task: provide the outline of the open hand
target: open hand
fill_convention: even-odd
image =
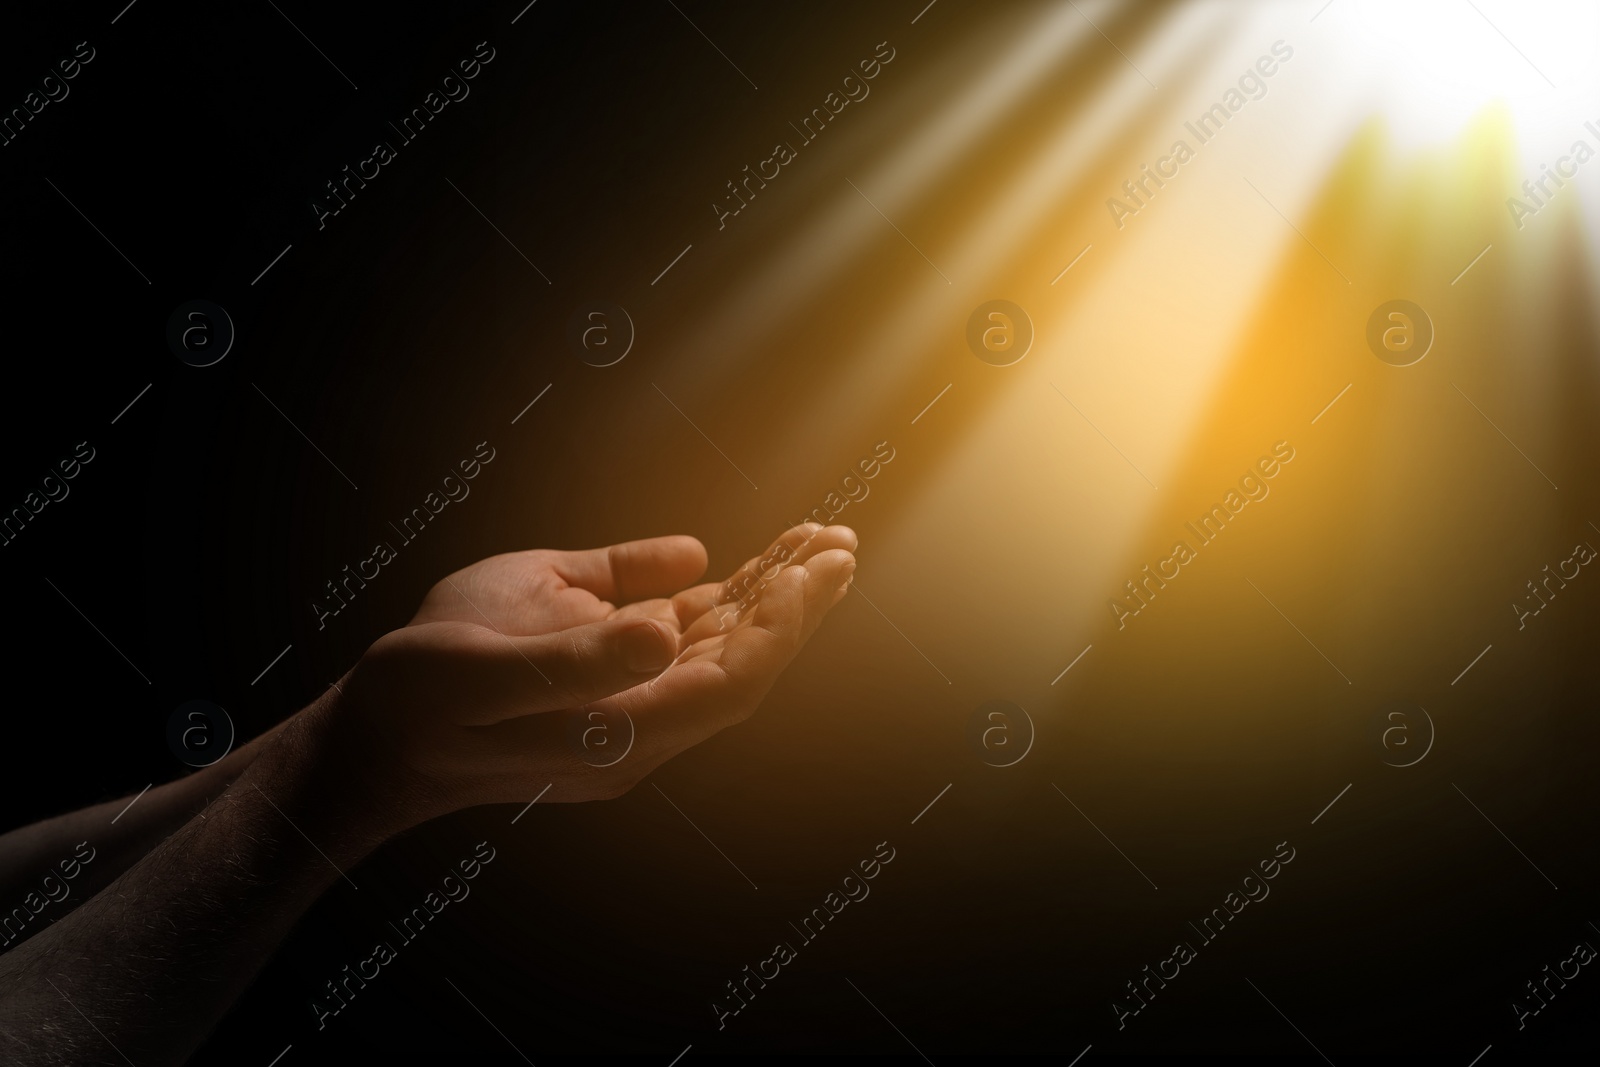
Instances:
[[[834,604],[845,594],[854,568],[855,534],[846,527],[811,524],[790,529],[763,556],[750,559],[728,582],[689,585],[706,570],[705,548],[691,536],[660,537],[584,551],[533,550],[491,557],[446,577],[431,589],[410,624],[376,641],[346,680],[330,717],[342,751],[362,751],[372,789],[405,826],[474,804],[527,801],[549,786],[545,801],[578,801],[619,796],[669,757],[748,717]]]

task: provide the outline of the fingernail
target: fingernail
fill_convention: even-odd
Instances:
[[[845,596],[853,578],[853,574],[857,565],[852,561],[841,568],[839,574],[839,581],[830,606],[835,605]]]
[[[657,672],[669,665],[675,656],[675,650],[669,643],[661,627],[651,622],[644,622],[624,632],[620,638],[624,661],[630,670],[638,673]]]

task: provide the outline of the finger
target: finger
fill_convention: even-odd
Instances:
[[[599,704],[627,709],[639,729],[639,755],[658,763],[749,716],[814,632],[849,581],[855,565],[854,557],[842,550],[828,550],[802,566],[787,568],[772,582],[746,625],[728,634],[718,656],[679,663],[651,683]]]
[[[656,596],[670,596],[701,577],[707,568],[706,549],[695,537],[674,535],[620,543],[609,547],[578,551],[556,551],[549,554],[552,567],[568,584],[588,591],[601,599],[620,604]]]
[[[805,563],[817,554],[830,549],[841,549],[853,553],[858,546],[859,541],[855,532],[851,527],[840,525],[831,525],[824,528],[806,542],[792,563]]]
[[[713,609],[719,593],[726,585],[725,581],[703,583],[684,590],[674,595],[670,602],[674,615],[677,619],[681,628],[687,628],[702,616]]]
[[[648,618],[660,621],[669,626],[676,635],[681,629],[679,620],[671,600],[659,597],[635,602],[616,609],[610,617],[627,619],[638,618]]]
[[[752,597],[756,588],[775,577],[778,569],[805,549],[806,544],[825,528],[813,521],[790,528],[769,544],[762,553],[747,560],[726,580],[701,584],[677,593],[672,599],[681,624],[686,627],[721,604],[737,605]]]
[[[477,657],[454,698],[459,722],[486,725],[521,716],[584,705],[624,691],[654,678],[673,661],[678,652],[677,633],[668,623],[646,618],[617,618],[533,637],[513,637],[482,630],[475,637]]]
[[[744,578],[717,586],[700,586],[673,599],[683,633],[681,647],[686,648],[728,632],[747,618],[780,568],[775,566],[763,572],[757,570],[759,563],[741,570]],[[852,550],[857,542],[853,531],[843,527],[828,527],[799,548],[795,558],[808,567],[823,553]]]
[[[849,553],[836,550],[804,567],[786,568],[741,635],[728,661],[708,660],[676,664],[651,682],[584,706],[584,713],[599,713],[600,719],[619,731],[617,742],[626,744],[626,756],[593,772],[621,782],[637,782],[662,762],[750,714],[846,587],[855,563]],[[572,746],[570,723],[559,724],[560,716],[532,715],[504,722],[484,732],[485,759],[516,762],[534,759],[548,765],[552,745]],[[568,751],[563,760],[574,767],[583,758]]]
[[[858,542],[856,535],[849,527],[805,523],[790,529],[774,541],[764,553],[747,561],[726,582],[702,584],[673,597],[674,608],[685,631],[695,630],[694,639],[724,630],[731,624],[731,615],[742,612],[758,599],[763,588],[786,566],[803,564],[821,552],[837,549],[853,552]]]
[[[778,587],[776,583],[755,607],[749,626],[729,633],[719,661],[736,688],[754,688],[763,693],[819,626],[825,613],[840,599],[838,595],[852,577],[856,564],[853,554],[842,549],[830,549],[815,555],[802,566],[791,569],[800,581],[792,580],[780,599],[769,603]],[[787,644],[787,655],[779,655]]]

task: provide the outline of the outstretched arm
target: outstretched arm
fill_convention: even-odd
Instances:
[[[856,538],[844,527],[790,530],[769,553],[740,570],[758,574],[729,626],[725,585],[701,585],[659,598],[700,576],[705,551],[691,538],[662,538],[578,553],[530,552],[492,558],[451,576],[434,588],[411,624],[378,640],[341,684],[277,730],[221,795],[76,911],[0,958],[0,1042],[5,1062],[31,1067],[72,1063],[181,1064],[220,1019],[304,911],[329,886],[346,884],[359,861],[389,837],[428,819],[477,804],[524,801],[546,787],[548,801],[572,802],[620,795],[669,757],[749,715],[849,584]],[[597,767],[569,744],[570,719],[625,713],[637,732],[627,758]]]
[[[207,806],[244,771],[285,724],[235,750],[216,763],[168,783],[137,793],[43,820],[0,835],[0,900],[9,910],[0,915],[0,951],[10,948],[61,918],[115,878]]]

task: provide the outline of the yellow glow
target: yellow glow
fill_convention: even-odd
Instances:
[[[716,303],[694,349],[699,366],[752,364],[776,348],[799,364],[808,348],[827,347],[833,373],[785,384],[788,403],[762,436],[770,451],[754,461],[780,491],[810,484],[813,457],[778,443],[814,439],[815,416],[897,442],[928,468],[891,513],[867,503],[840,521],[869,516],[873,594],[888,610],[975,621],[1051,588],[1037,626],[911,626],[929,657],[971,675],[1007,678],[1095,642],[1120,641],[1107,600],[1186,535],[1184,528],[1282,440],[1298,451],[1264,500],[1213,546],[1151,611],[1197,625],[1178,603],[1251,592],[1239,571],[1260,576],[1326,632],[1351,624],[1331,579],[1339,570],[1405,573],[1383,536],[1398,523],[1431,530],[1448,486],[1470,500],[1477,469],[1452,462],[1464,446],[1511,483],[1530,538],[1548,535],[1553,491],[1470,405],[1487,403],[1528,453],[1558,467],[1559,428],[1540,418],[1564,389],[1557,356],[1587,310],[1554,292],[1581,267],[1561,243],[1593,209],[1600,159],[1518,228],[1506,201],[1582,137],[1600,150],[1597,73],[1583,53],[1600,22],[1591,4],[1528,12],[1507,4],[1404,4],[1336,0],[1331,6],[1201,3],[1160,11],[1107,3],[1004,12],[936,63],[918,63],[914,39],[858,112],[842,116],[833,157],[808,157],[785,195],[803,186],[808,209],[787,219],[771,201],[750,206],[772,247],[764,268]],[[1365,350],[1365,320],[1377,305],[1403,295],[1431,310],[1439,335],[1427,358],[1401,372]],[[1029,311],[1037,339],[1020,364],[993,368],[967,352],[962,330],[971,308],[1000,297]],[[1124,191],[1181,140],[1194,155],[1141,201]],[[1271,69],[1207,138],[1193,125],[1265,66]],[[1385,449],[1446,469],[1423,491]],[[1343,656],[1358,674],[1387,653],[1350,642]],[[948,382],[952,392],[913,430],[909,419]],[[984,579],[950,573],[951,561],[965,559]],[[1523,360],[1507,381],[1506,345]],[[998,545],[1015,565],[990,568]],[[1310,422],[1338,394],[1335,415]]]

